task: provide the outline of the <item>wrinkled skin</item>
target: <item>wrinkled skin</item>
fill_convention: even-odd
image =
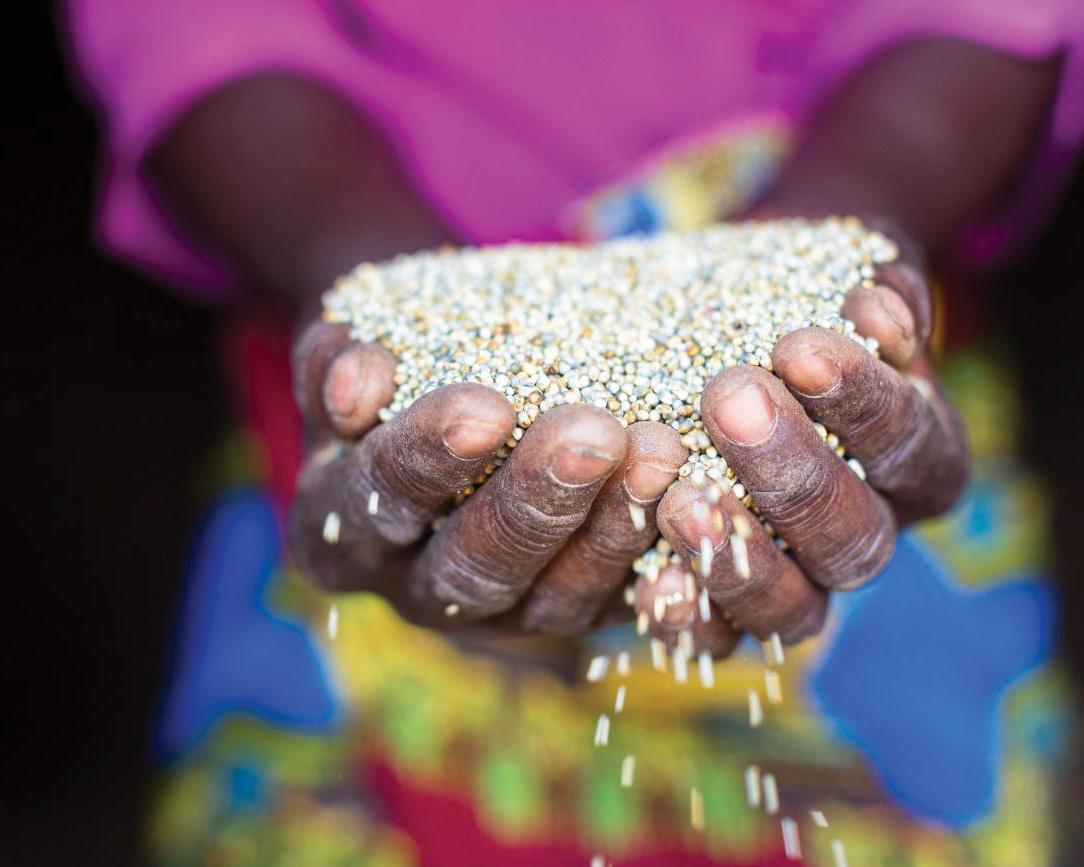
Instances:
[[[774,375],[760,368],[728,369],[710,381],[701,403],[706,430],[790,550],[781,552],[745,507],[732,495],[711,506],[689,481],[674,481],[687,454],[673,428],[646,421],[624,429],[601,408],[565,405],[541,415],[501,469],[432,533],[431,521],[448,511],[456,494],[478,475],[512,432],[516,415],[502,395],[482,385],[451,385],[432,392],[387,424],[377,424],[377,412],[393,395],[394,360],[384,348],[351,342],[342,326],[314,323],[303,335],[294,354],[298,400],[317,440],[301,474],[292,522],[294,550],[305,568],[328,590],[371,590],[384,595],[411,621],[444,628],[485,626],[512,632],[575,634],[607,620],[632,614],[621,598],[634,561],[660,531],[688,563],[698,564],[702,538],[714,545],[711,573],[695,580],[708,591],[715,615],[702,623],[695,600],[670,604],[650,632],[672,644],[682,629],[691,628],[697,648],[725,656],[745,630],[763,639],[775,631],[791,644],[817,632],[824,622],[828,590],[849,590],[871,581],[890,559],[899,526],[949,507],[964,486],[967,459],[961,426],[932,378],[925,351],[930,325],[929,300],[918,267],[900,262],[881,268],[874,287],[854,289],[843,310],[860,332],[881,342],[881,361],[838,333],[812,327],[784,336],[773,353]],[[671,566],[654,585],[641,578],[636,585],[634,609],[653,613],[655,596],[682,592],[686,570]],[[810,417],[837,434],[868,473],[864,482],[816,435]],[[729,539],[738,531],[746,538],[750,575],[738,575]],[[338,545],[324,541],[321,528],[329,511],[340,513],[342,526]],[[647,527],[635,529],[629,504],[643,508]],[[374,490],[380,496],[375,516],[366,507]]]

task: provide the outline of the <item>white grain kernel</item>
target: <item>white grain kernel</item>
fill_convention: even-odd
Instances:
[[[815,825],[822,828],[828,828],[829,824],[824,813],[820,810],[813,809],[808,812]]]
[[[710,653],[706,651],[702,651],[698,656],[698,667],[699,679],[702,686],[709,689],[714,688],[715,684],[714,667],[713,661]]]
[[[856,458],[849,458],[846,462],[848,466],[860,480],[865,481],[867,477],[864,467]]]
[[[745,580],[750,580],[751,574],[747,545],[744,538],[735,532],[730,537],[730,542],[732,559],[735,570],[740,577]]]
[[[831,845],[834,863],[834,867],[849,867],[843,842],[839,839],[833,839]]]
[[[679,645],[686,657],[691,659],[695,654],[694,642],[691,630],[687,629],[683,629],[679,634],[678,639]]]
[[[614,713],[617,714],[622,712],[625,704],[627,689],[626,685],[622,684],[617,689],[615,696],[614,709]]]
[[[710,576],[714,553],[714,547],[708,537],[701,537],[700,541],[699,564],[701,576]]]
[[[711,611],[710,600],[706,589],[701,589],[698,599],[699,615],[702,622],[706,623],[711,621]]]
[[[770,704],[781,704],[783,699],[780,675],[777,671],[769,669],[764,672],[766,698]]]
[[[617,657],[616,664],[616,669],[619,676],[628,676],[630,672],[630,655],[628,651],[620,651]]]
[[[753,765],[746,768],[744,774],[744,778],[747,804],[751,808],[758,808],[761,803],[761,773],[758,766]]]
[[[773,774],[765,773],[762,777],[762,788],[764,807],[766,813],[770,815],[776,814],[779,809],[779,800],[778,789],[776,779]]]
[[[672,654],[673,677],[676,682],[683,684],[687,682],[688,676],[687,661],[688,659],[682,647],[676,647]]]
[[[635,756],[631,755],[626,755],[622,761],[621,772],[621,785],[626,788],[631,787],[634,781],[635,767]]]
[[[801,850],[798,825],[792,818],[786,817],[781,820],[781,828],[786,859],[793,860],[799,860],[801,857]]]
[[[755,728],[760,726],[764,718],[763,710],[759,693],[754,689],[748,689],[749,720],[750,726]]]
[[[446,617],[455,617],[460,611],[460,606],[455,603],[450,603],[444,608],[444,613]]]
[[[368,515],[374,516],[378,514],[380,495],[378,491],[372,491],[369,496],[367,506]]]
[[[652,663],[654,669],[665,672],[667,669],[667,658],[665,644],[661,640],[653,638],[650,643]]]
[[[781,638],[778,632],[772,632],[768,640],[762,642],[762,647],[766,661],[771,666],[779,667],[783,665],[785,661],[785,657]]]
[[[605,714],[600,714],[597,721],[594,739],[594,746],[601,747],[608,744],[610,725],[610,718]]]
[[[326,542],[330,544],[337,544],[340,538],[341,522],[340,516],[336,512],[332,511],[327,514],[323,527],[323,537]]]
[[[586,678],[587,682],[597,682],[602,680],[605,676],[609,667],[609,657],[602,655],[592,658],[587,669]]]
[[[332,604],[328,610],[327,625],[327,635],[330,640],[334,640],[337,636],[338,631],[339,615],[337,605]]]
[[[643,636],[647,634],[649,627],[649,614],[645,611],[638,612],[636,623],[636,631],[638,635]]]
[[[636,531],[640,532],[646,528],[646,516],[643,508],[635,503],[630,503],[628,507],[631,520]]]
[[[698,788],[692,787],[690,791],[690,824],[693,829],[699,832],[703,831],[705,826],[704,805],[702,794]]]

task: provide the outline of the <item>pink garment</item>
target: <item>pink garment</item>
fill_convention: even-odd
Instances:
[[[77,66],[106,120],[107,150],[98,221],[100,236],[111,251],[210,299],[225,299],[233,278],[226,266],[186,241],[157,202],[142,176],[143,158],[176,119],[207,93],[239,78],[272,71],[293,71],[332,86],[384,127],[428,202],[466,242],[559,239],[563,211],[590,192],[631,174],[670,142],[776,112],[801,128],[826,90],[887,44],[918,35],[949,35],[977,41],[1022,57],[1039,58],[1062,52],[1065,58],[1058,95],[1038,156],[1013,201],[989,223],[995,238],[1021,234],[1053,206],[1084,138],[1084,3],[1077,0],[685,0],[679,5],[655,0],[215,0],[69,0],[69,29]]]

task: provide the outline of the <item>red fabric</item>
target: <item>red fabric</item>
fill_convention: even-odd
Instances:
[[[418,846],[421,867],[568,867],[588,867],[593,854],[569,842],[541,841],[516,845],[494,839],[481,827],[470,803],[448,792],[421,788],[402,778],[386,763],[370,763],[362,768],[365,787],[378,795],[386,812],[385,818],[409,836]],[[754,861],[714,860],[706,855],[691,853],[674,848],[662,848],[612,860],[614,867],[801,867],[801,862],[786,859],[781,850]]]
[[[232,321],[224,331],[220,342],[223,365],[228,377],[238,420],[250,438],[258,457],[265,480],[276,504],[283,510],[292,498],[301,459],[302,421],[294,400],[290,367],[291,329],[280,320],[252,316]]]

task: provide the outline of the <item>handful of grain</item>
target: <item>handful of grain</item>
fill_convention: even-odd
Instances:
[[[815,325],[843,332],[876,353],[876,342],[860,337],[840,313],[847,291],[873,278],[875,266],[896,259],[896,244],[852,218],[719,224],[701,231],[622,239],[592,246],[548,244],[436,251],[398,257],[384,264],[363,264],[341,279],[323,299],[326,320],[349,325],[356,340],[381,343],[398,357],[395,397],[380,415],[387,421],[432,389],[455,382],[479,382],[501,391],[516,409],[518,426],[488,471],[494,471],[541,413],[565,403],[587,403],[610,411],[623,425],[652,419],[675,427],[691,455],[679,474],[719,491],[728,488],[755,509],[743,487],[709,441],[700,416],[700,396],[711,378],[725,368],[743,364],[771,368],[771,353],[777,340],[792,330]]]

